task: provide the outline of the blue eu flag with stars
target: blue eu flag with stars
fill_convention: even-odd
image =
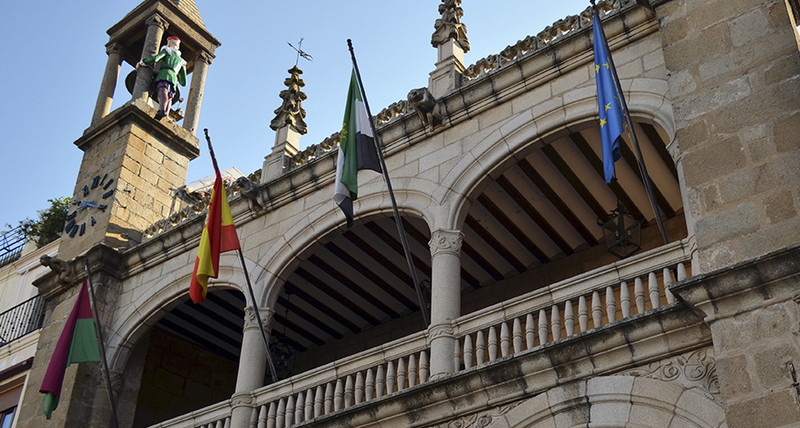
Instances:
[[[599,17],[595,10],[593,17],[593,29],[595,68],[602,147],[605,183],[610,183],[615,173],[614,162],[620,158],[620,148],[621,136],[624,131],[623,116],[619,94],[613,77],[605,39]]]

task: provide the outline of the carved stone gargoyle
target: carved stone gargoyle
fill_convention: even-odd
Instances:
[[[245,177],[239,177],[236,181],[236,185],[239,187],[241,195],[246,198],[251,209],[255,211],[264,209],[266,205],[259,187],[257,184]]]
[[[76,279],[76,276],[72,265],[61,259],[55,257],[51,257],[47,255],[43,255],[40,259],[41,265],[48,267],[59,276],[59,282],[68,285],[74,283]]]
[[[424,126],[432,132],[434,127],[442,123],[446,114],[443,103],[435,99],[435,98],[427,88],[414,89],[409,92],[407,97],[408,101],[417,113]]]

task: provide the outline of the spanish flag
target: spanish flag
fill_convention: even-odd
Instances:
[[[47,419],[51,418],[52,411],[57,408],[66,368],[73,363],[92,362],[97,362],[101,361],[100,353],[94,324],[91,309],[86,279],[80,290],[75,304],[67,320],[45,374],[40,390],[44,395],[44,413]]]
[[[216,177],[208,210],[208,214],[202,235],[190,287],[190,297],[195,304],[204,301],[207,293],[208,278],[217,278],[219,273],[219,258],[221,253],[240,249],[240,245],[236,231],[222,178],[215,160],[213,161]]]

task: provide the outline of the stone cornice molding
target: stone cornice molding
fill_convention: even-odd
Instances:
[[[793,299],[796,295],[800,299],[796,284],[797,279],[800,275],[800,264],[796,263],[800,255],[800,245],[794,245],[785,249],[758,258],[705,274],[698,275],[670,286],[670,291],[689,306],[699,315],[703,316],[706,323],[711,324],[719,320],[741,315],[741,314]]]
[[[70,260],[61,260],[54,257],[50,258],[49,262],[55,262],[57,267],[51,267],[51,271],[36,279],[33,284],[45,300],[49,301],[61,293],[81,284],[86,275],[84,260],[88,259],[93,278],[97,281],[97,275],[119,280],[124,269],[124,259],[119,252],[104,244],[98,244],[81,255]],[[95,283],[96,288],[101,284]]]
[[[464,236],[462,232],[458,230],[444,230],[440,229],[432,232],[429,244],[432,258],[442,254],[448,254],[460,257],[461,246],[463,241]]]

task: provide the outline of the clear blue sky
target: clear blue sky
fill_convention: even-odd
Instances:
[[[304,38],[303,49],[313,56],[313,62],[301,60],[299,66],[304,72],[308,133],[301,138],[301,148],[320,142],[340,128],[351,65],[346,39],[352,38],[373,115],[397,100],[405,99],[409,90],[427,86],[429,73],[435,69],[436,53],[430,42],[440,0],[351,0],[346,2],[325,0],[296,0],[292,2],[195,0],[209,32],[222,43],[208,73],[198,130],[203,155],[190,163],[187,182],[213,173],[201,129],[208,127],[221,169],[235,166],[246,175],[260,168],[274,141],[274,133],[268,126],[281,102],[278,95],[297,55],[288,45]],[[74,144],[90,123],[106,61],[105,44],[109,41],[106,31],[139,4],[140,0],[0,1],[0,40],[5,40],[0,78],[3,83],[3,100],[0,104],[0,135],[2,151],[0,170],[3,185],[0,227],[17,224],[26,217],[36,218],[36,211],[47,208],[49,198],[72,195],[82,154]],[[538,32],[559,19],[582,12],[589,4],[588,0],[464,0],[461,5],[472,49],[465,56],[466,66]],[[120,82],[115,93],[114,109],[131,98]],[[123,63],[121,79],[133,68]]]

